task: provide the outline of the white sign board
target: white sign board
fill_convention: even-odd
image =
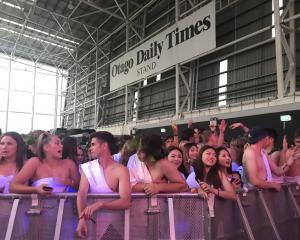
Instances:
[[[180,63],[216,47],[215,26],[215,2],[213,1],[198,10],[147,41],[138,47],[132,50],[110,64],[110,91],[114,90],[121,87],[159,72],[172,66],[178,63]]]

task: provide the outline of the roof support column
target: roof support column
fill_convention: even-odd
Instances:
[[[97,104],[97,100],[98,84],[98,50],[96,46],[95,52],[96,50],[95,55],[95,62],[96,60],[95,67],[95,87],[94,92],[95,90],[94,95],[94,128],[97,128],[98,123]],[[97,47],[98,37],[98,32],[99,32],[97,28],[97,32],[96,35],[97,33],[96,45]]]
[[[76,110],[77,94],[77,86],[78,64],[79,64],[78,61],[78,50],[77,48],[76,55],[76,64],[75,69],[74,86],[74,95],[73,112],[73,128],[76,128]],[[71,90],[72,92],[72,89]]]
[[[180,68],[179,64],[176,64],[175,82],[175,93],[176,111],[176,117],[178,120],[179,116],[180,100],[179,82],[179,68]],[[175,0],[175,21],[178,22],[179,18],[179,1],[177,0]]]
[[[32,100],[32,106],[31,121],[31,128],[30,126],[31,132],[34,128],[34,122],[35,106],[35,100],[36,88],[35,90],[36,86],[36,78],[37,64],[38,63],[34,62],[34,78],[33,85]]]
[[[282,44],[281,46],[282,39],[280,21],[279,4],[279,0],[273,0],[274,11],[274,15],[275,35],[275,42],[276,58],[276,62],[277,82],[277,97],[279,98],[283,98],[284,96],[284,83],[283,68],[282,49]]]
[[[9,106],[10,94],[11,78],[11,71],[12,65],[11,67],[12,61],[11,57],[10,56],[9,63],[9,75],[8,84],[8,88],[7,93],[8,91],[7,98],[6,114],[5,132],[7,132],[8,124],[8,116]]]

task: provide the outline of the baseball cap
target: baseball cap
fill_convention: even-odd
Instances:
[[[248,143],[253,144],[257,143],[259,141],[264,138],[268,135],[266,130],[263,128],[259,127],[255,127],[251,129],[250,130],[248,134]]]

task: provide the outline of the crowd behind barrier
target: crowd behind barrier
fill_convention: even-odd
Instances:
[[[237,192],[238,196],[237,201],[230,201],[215,197],[212,210],[208,206],[207,201],[195,194],[190,193],[176,194],[160,194],[154,197],[149,197],[143,194],[132,194],[132,204],[130,209],[120,211],[102,210],[96,213],[88,224],[89,230],[89,239],[111,239],[115,240],[122,239],[145,239],[149,240],[160,239],[261,239],[278,239],[287,240],[300,239],[300,186],[296,184],[285,184],[279,192],[268,190],[261,190],[254,188],[245,189]],[[78,217],[76,210],[76,194],[71,193],[67,194],[57,194],[46,198],[35,195],[0,194],[0,239],[44,239],[77,239],[75,231],[77,225]],[[108,201],[117,198],[118,194],[108,194],[104,195],[90,194],[87,201],[91,203],[97,200]]]

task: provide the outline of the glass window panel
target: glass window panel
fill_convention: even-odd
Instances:
[[[36,92],[41,93],[55,94],[56,86],[56,74],[50,73],[49,72],[45,73],[38,73],[37,71],[37,75],[35,88]]]
[[[227,71],[228,67],[228,60],[227,59],[220,62],[220,72],[223,72]]]
[[[58,94],[60,95],[62,91],[66,91],[67,83],[67,79],[66,77],[62,77],[60,74],[59,78],[58,89]]]
[[[57,118],[57,128],[63,127],[62,126],[62,121],[63,119],[61,115],[58,115]]]
[[[22,92],[15,91],[11,91],[10,93],[9,104],[9,111],[26,112],[31,113],[32,111],[32,93]]]
[[[16,58],[14,62],[15,66],[22,69],[28,67],[28,65],[32,67],[34,66],[34,62],[21,58]]]
[[[54,128],[54,115],[46,115],[34,114],[33,129],[47,130],[45,131],[47,131]]]
[[[32,92],[33,90],[34,74],[34,70],[32,67],[24,65],[22,65],[18,64],[16,67],[16,64],[18,63],[12,62],[11,81],[11,86],[10,84],[11,89],[15,90],[19,90]],[[20,68],[19,66],[20,66],[22,67]]]
[[[6,90],[0,89],[0,94],[1,98],[0,103],[0,110],[2,110],[6,111],[7,105],[7,98],[8,90]]]
[[[0,88],[3,88],[8,89],[9,73],[9,61],[5,59],[1,59],[0,57],[0,73],[1,77],[0,84]]]
[[[0,110],[0,127],[3,133],[4,131],[5,133],[6,119],[6,112],[1,112]]]
[[[26,134],[30,132],[31,128],[31,114],[21,113],[13,113],[9,112],[8,115],[8,127],[7,131],[15,131],[21,134]]]
[[[55,108],[55,97],[54,95],[36,94],[35,97],[35,113],[52,114],[54,114]]]

